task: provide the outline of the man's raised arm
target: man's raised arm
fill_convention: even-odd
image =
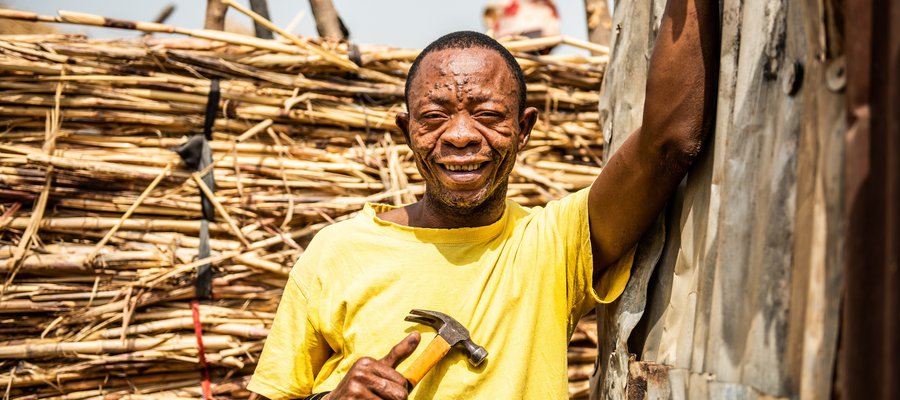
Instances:
[[[642,126],[628,138],[610,160],[591,188],[589,196],[589,209],[591,236],[594,254],[594,282],[611,265],[635,245],[643,233],[656,218],[700,152],[704,138],[712,127],[717,86],[719,51],[719,25],[718,0],[668,0],[650,62]]]

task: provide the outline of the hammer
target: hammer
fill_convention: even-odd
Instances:
[[[413,309],[405,319],[406,321],[419,323],[433,327],[437,331],[437,335],[429,344],[425,350],[402,374],[407,380],[407,390],[411,391],[414,386],[418,384],[427,372],[435,365],[449,352],[450,348],[455,346],[465,353],[470,364],[477,367],[487,356],[487,351],[482,347],[474,343],[470,338],[469,331],[453,318],[441,312],[417,309]]]

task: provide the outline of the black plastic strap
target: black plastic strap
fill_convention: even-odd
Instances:
[[[212,152],[207,139],[202,134],[194,134],[188,141],[172,150],[179,154],[186,166],[193,171],[202,171],[212,164]],[[211,202],[201,191],[200,193],[202,214],[204,219],[211,221],[215,220],[215,211]],[[202,179],[212,192],[216,192],[216,187],[212,170],[202,177]]]
[[[220,87],[218,78],[213,78],[210,83],[210,88],[207,101],[206,111],[200,149],[200,161],[197,170],[203,170],[212,164],[212,152],[208,142],[212,139],[212,131],[219,107],[220,93]],[[210,257],[209,236],[209,222],[214,220],[215,212],[212,203],[201,190],[201,210],[203,215],[199,240],[198,259],[204,259]],[[212,298],[212,272],[210,263],[198,266],[195,287],[196,297],[201,300],[208,300]],[[214,194],[216,188],[212,169],[201,178]]]
[[[208,300],[212,298],[212,270],[210,264],[204,264],[197,267],[197,272],[195,282],[195,295],[198,300]],[[198,252],[198,259],[204,259],[210,257],[209,236],[209,221],[206,219],[202,219],[199,237],[200,242]]]
[[[203,134],[195,134],[183,144],[172,150],[178,153],[187,167],[193,171],[201,171],[212,165],[212,151],[208,141],[212,139],[212,130],[218,110],[220,96],[219,83],[218,79],[212,79],[210,86],[203,130]],[[215,220],[215,211],[211,202],[202,191],[200,191],[201,211],[202,216],[199,237],[198,259],[204,259],[210,257],[209,234],[209,222]],[[210,264],[205,264],[198,267],[195,283],[195,297],[200,300],[208,300],[212,298],[212,272]],[[211,170],[201,178],[214,194],[216,188],[213,171]]]
[[[212,140],[212,130],[219,107],[220,95],[219,81],[217,77],[211,80],[206,109],[203,133],[207,140]]]

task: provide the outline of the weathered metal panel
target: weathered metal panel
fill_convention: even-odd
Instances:
[[[713,399],[802,398],[830,398],[836,347],[841,288],[843,134],[846,129],[845,99],[839,75],[843,38],[837,27],[843,3],[837,0],[723,0],[722,5],[722,47],[716,127],[703,155],[671,202],[666,217],[666,235],[648,235],[638,252],[636,273],[621,301],[601,311],[601,331],[608,334],[602,340],[595,398],[621,398],[639,370],[622,366],[628,352],[638,355],[639,362],[669,366],[667,398]],[[601,100],[604,133],[613,151],[640,123],[647,63],[664,1],[628,1],[617,2],[613,48]],[[664,241],[661,262],[652,264],[652,255],[660,245],[656,240]],[[647,286],[647,296],[637,293]]]

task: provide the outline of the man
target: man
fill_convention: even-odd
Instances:
[[[577,320],[597,303],[615,300],[627,283],[633,246],[656,217],[698,154],[714,108],[718,50],[717,0],[669,0],[651,60],[642,127],[620,147],[591,187],[533,210],[505,200],[508,175],[537,118],[537,109],[525,107],[525,88],[520,69],[512,56],[491,38],[472,32],[451,33],[428,46],[415,61],[408,76],[406,98],[409,112],[396,116],[426,184],[426,193],[419,202],[402,207],[369,204],[356,218],[322,229],[293,268],[267,343],[248,389],[270,398],[384,399],[479,399],[566,398],[566,345]],[[469,329],[473,339],[491,354],[479,367],[471,367],[460,353],[452,351],[408,394],[401,371],[408,356],[416,357],[419,340],[434,337],[433,329],[402,320],[413,307],[448,313]]]

